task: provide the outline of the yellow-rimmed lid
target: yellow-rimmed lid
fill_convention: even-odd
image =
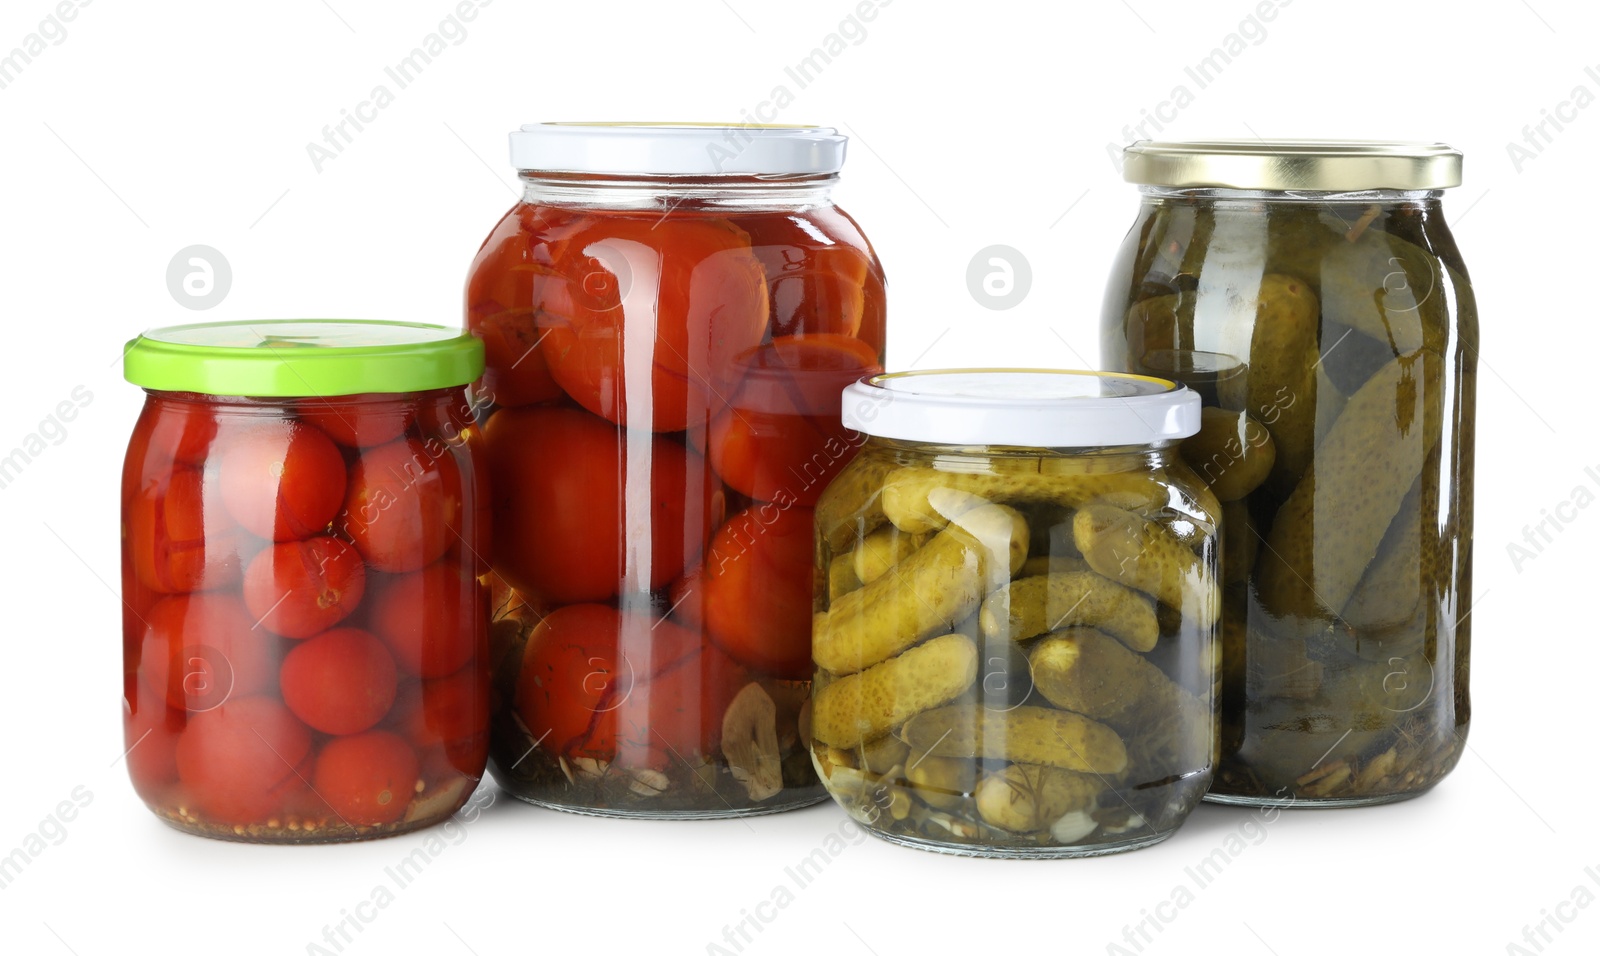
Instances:
[[[1123,178],[1129,183],[1178,188],[1228,188],[1254,190],[1351,192],[1376,189],[1427,190],[1459,186],[1461,179],[1462,153],[1443,143],[1347,140],[1243,139],[1175,142],[1139,141],[1124,148]]]

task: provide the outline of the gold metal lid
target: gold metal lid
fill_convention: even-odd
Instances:
[[[1459,186],[1463,154],[1443,143],[1337,140],[1253,139],[1167,142],[1141,141],[1125,146],[1123,176],[1126,182],[1167,187],[1210,187],[1261,190],[1349,192],[1375,189],[1428,190]]]

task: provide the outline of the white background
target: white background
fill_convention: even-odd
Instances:
[[[504,134],[532,119],[740,119],[784,83],[796,100],[777,120],[837,125],[854,138],[838,198],[874,239],[891,281],[890,367],[972,364],[1094,364],[1104,274],[1136,207],[1106,153],[1181,83],[1194,95],[1161,136],[1331,136],[1444,140],[1466,152],[1465,183],[1446,200],[1482,309],[1473,730],[1459,770],[1429,796],[1386,808],[1282,814],[1184,909],[1157,908],[1195,865],[1253,819],[1249,811],[1205,806],[1165,845],[1102,860],[1026,864],[946,858],[869,841],[847,847],[803,890],[785,875],[844,821],[834,806],[740,822],[650,824],[588,819],[521,806],[502,794],[426,870],[344,948],[345,953],[699,953],[751,913],[749,953],[1104,952],[1147,913],[1167,915],[1143,953],[1501,952],[1550,913],[1548,953],[1593,953],[1600,945],[1600,907],[1568,904],[1576,886],[1600,895],[1600,819],[1594,801],[1595,593],[1600,510],[1571,504],[1578,486],[1600,492],[1593,365],[1594,196],[1600,108],[1560,108],[1571,120],[1518,169],[1506,148],[1582,86],[1600,96],[1597,8],[1575,2],[1498,0],[1469,4],[1296,0],[1203,90],[1185,73],[1254,10],[1250,1],[1102,0],[1073,4],[893,2],[803,91],[785,74],[853,10],[850,0],[492,3],[403,91],[384,75],[454,9],[451,0],[91,3],[0,94],[0,287],[6,324],[0,354],[0,454],[21,443],[80,384],[93,400],[1,495],[5,614],[0,619],[0,856],[12,851],[78,786],[93,800],[0,896],[0,950],[13,954],[299,953],[360,904],[426,833],[363,845],[271,849],[212,842],[167,830],[134,797],[120,762],[116,472],[142,393],[120,380],[120,343],[148,326],[203,319],[342,315],[456,323],[466,264],[515,194]],[[195,242],[221,249],[233,267],[230,294],[207,313],[180,308],[166,286],[167,261]],[[996,242],[1017,248],[1032,264],[1031,292],[1008,312],[979,307],[964,280],[972,253]],[[382,82],[396,98],[319,173],[305,149]],[[21,41],[55,8],[51,0],[6,0],[0,15],[0,54]],[[1506,547],[1547,515],[1563,529],[1534,559],[1514,563]],[[795,890],[787,908],[759,907],[780,884]]]

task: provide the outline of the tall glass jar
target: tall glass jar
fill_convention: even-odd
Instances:
[[[829,199],[843,159],[845,139],[828,128],[539,123],[510,136],[525,194],[488,236],[471,267],[466,290],[466,324],[487,346],[484,424],[494,481],[495,673],[493,767],[500,784],[522,799],[562,809],[618,816],[707,817],[777,811],[824,797],[799,738],[798,719],[810,678],[811,510],[829,480],[855,455],[859,438],[839,423],[842,387],[880,368],[884,349],[884,282],[878,259],[855,223]]]
[[[1441,209],[1442,190],[1460,183],[1461,154],[1439,144],[1253,140],[1236,142],[1138,143],[1127,148],[1123,177],[1141,186],[1141,207],[1110,276],[1102,321],[1104,366],[1176,377],[1202,393],[1207,406],[1201,431],[1182,451],[1224,504],[1222,758],[1210,798],[1222,802],[1341,806],[1402,800],[1433,787],[1459,760],[1468,726],[1474,410],[1479,328],[1472,286]]]
[[[129,344],[126,377],[148,393],[128,447],[121,485],[125,733],[128,769],[136,792],[162,820],[181,830],[218,838],[267,843],[331,842],[389,836],[441,821],[465,804],[486,768],[489,723],[486,560],[487,503],[478,466],[481,446],[468,384],[482,371],[482,345],[457,328],[378,322],[293,320],[202,324],[151,330]]]
[[[864,379],[845,392],[845,421],[873,437],[818,504],[813,696],[808,724],[814,761],[830,793],[868,831],[894,843],[963,855],[1038,858],[1096,855],[1146,846],[1169,837],[1200,801],[1215,769],[1214,640],[1219,612],[1215,498],[1178,454],[1178,442],[1199,429],[1200,400],[1190,389],[1146,376],[999,368],[896,373]]]

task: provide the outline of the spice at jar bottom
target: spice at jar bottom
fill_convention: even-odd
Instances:
[[[1170,836],[1197,804],[1211,780],[1215,746],[1215,634],[1221,608],[1216,559],[1220,505],[1178,454],[1178,443],[1200,428],[1200,396],[1173,382],[1139,376],[1031,370],[954,370],[881,375],[853,384],[844,395],[844,421],[870,438],[818,504],[810,744],[813,761],[830,795],[871,832],[893,842],[965,855],[1039,858],[1095,855],[1149,845]]]

